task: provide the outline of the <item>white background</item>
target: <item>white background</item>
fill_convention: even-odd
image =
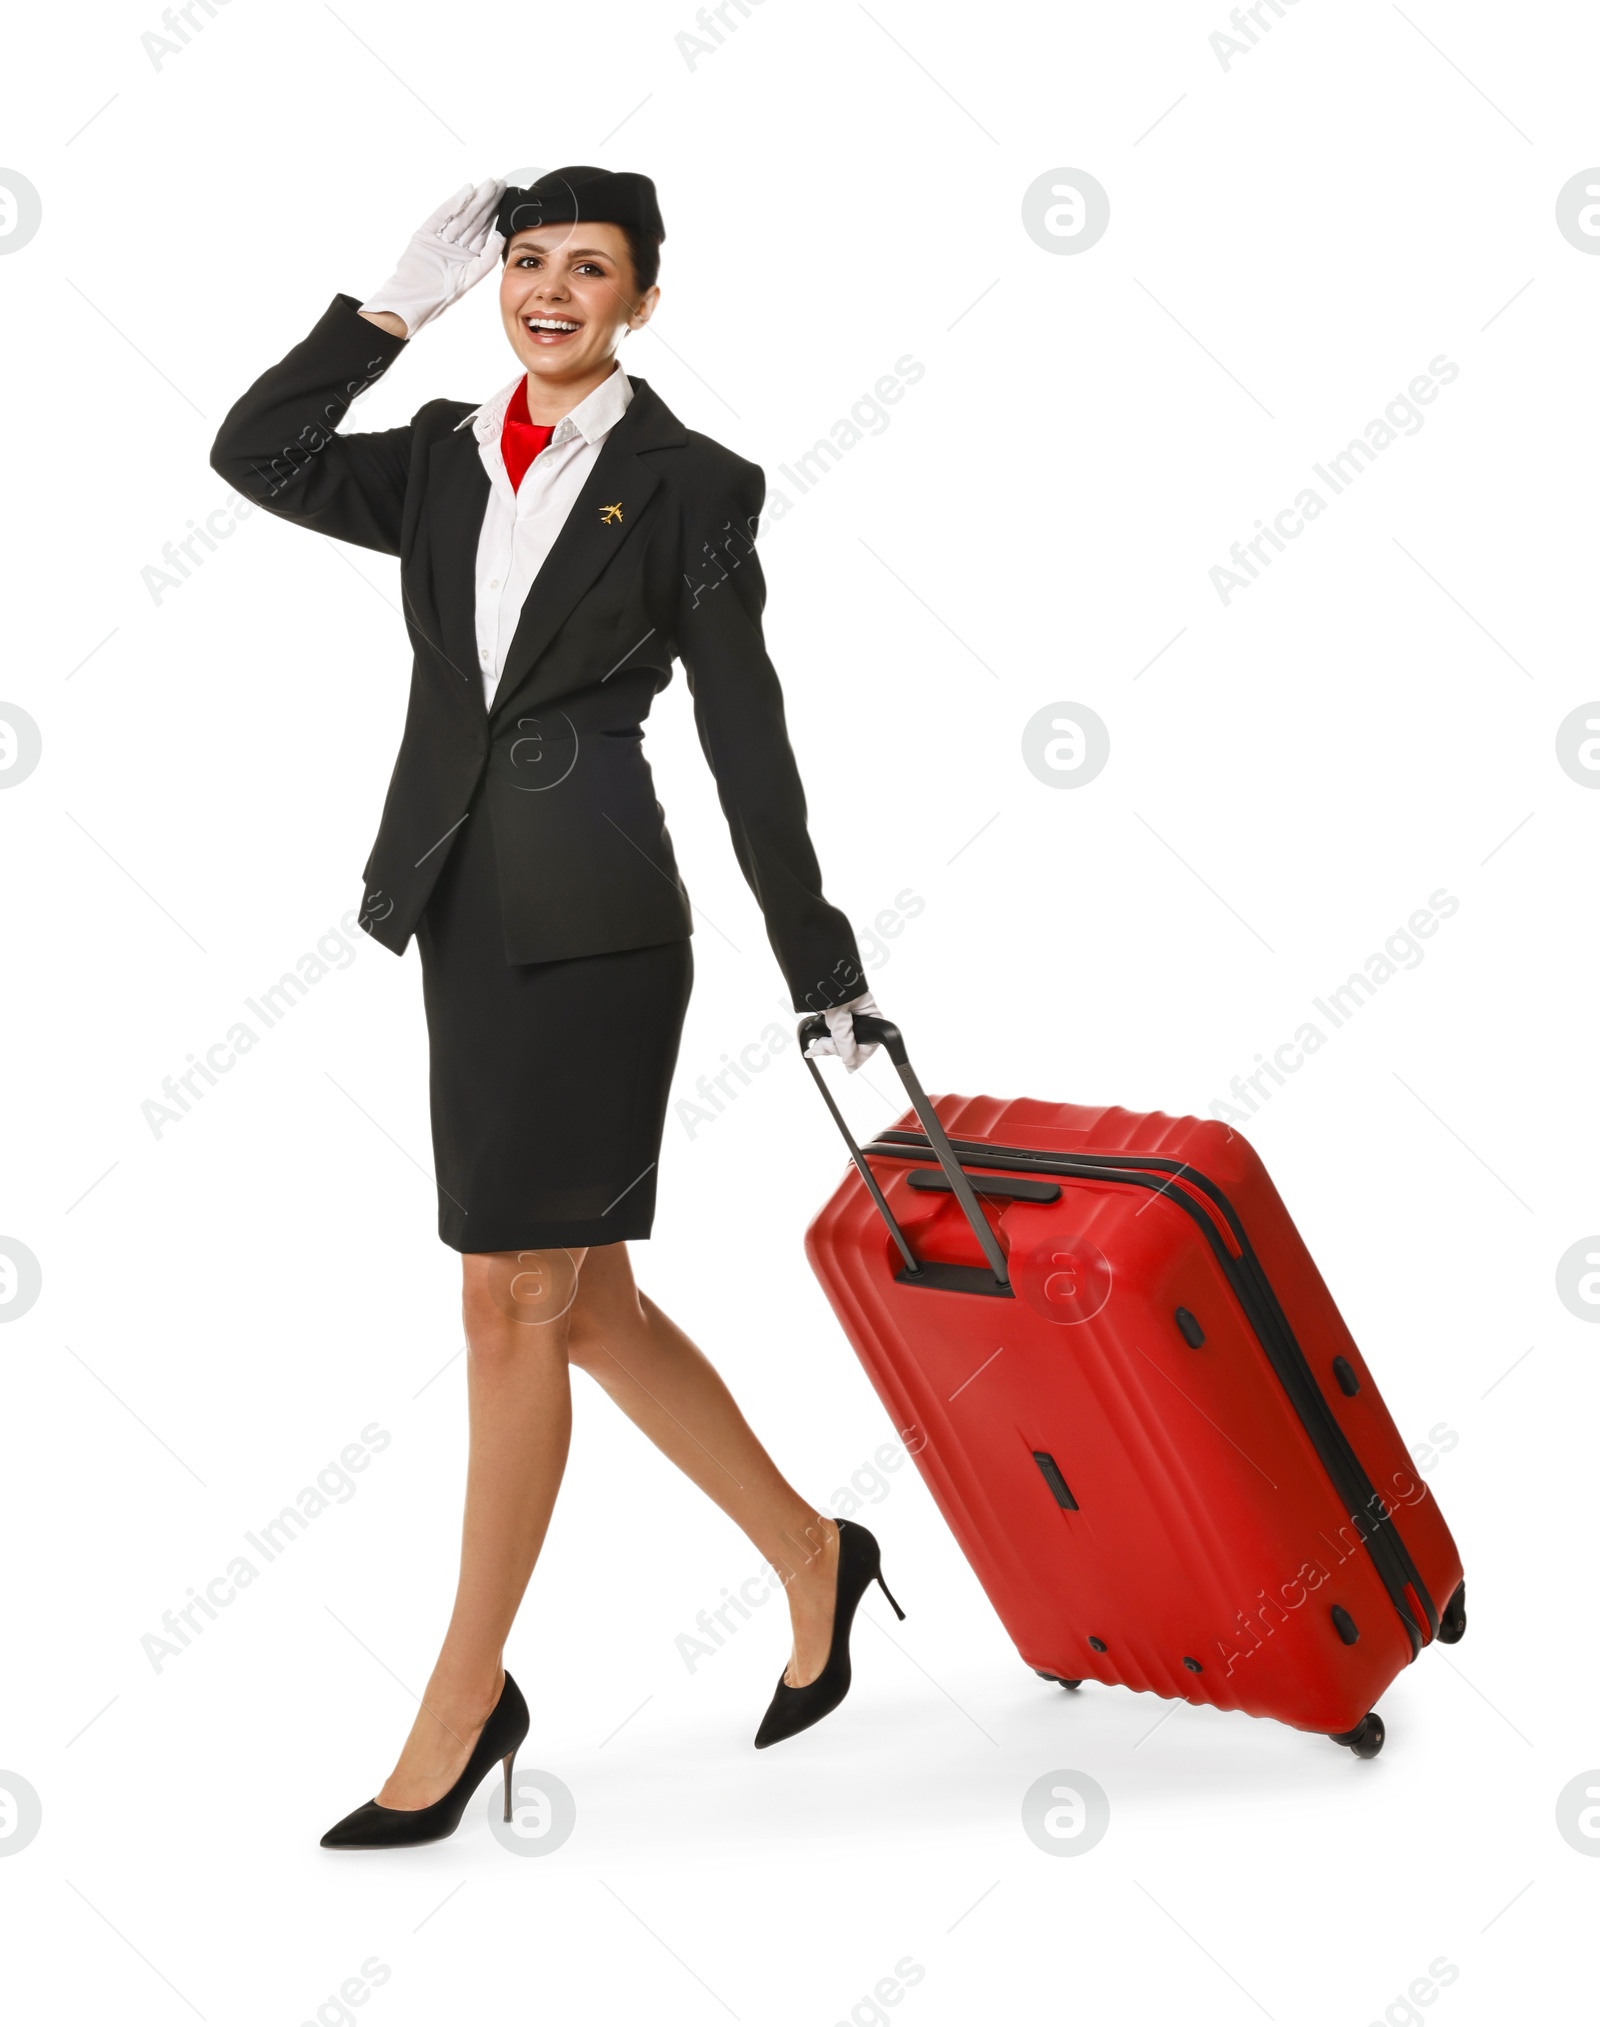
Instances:
[[[31,8],[9,27],[3,159],[42,193],[40,232],[0,264],[6,351],[8,642],[3,695],[42,727],[41,765],[1,798],[10,976],[1,1229],[42,1261],[43,1295],[0,1334],[6,1668],[0,1761],[41,1795],[43,1829],[0,1867],[18,2017],[259,2023],[557,2018],[814,2023],[1079,2017],[1318,2023],[1539,2019],[1576,1994],[1600,1870],[1557,1834],[1557,1792],[1600,1760],[1591,1525],[1599,1336],[1557,1299],[1556,1261],[1594,1229],[1594,831],[1600,799],[1557,766],[1556,727],[1600,692],[1593,650],[1595,299],[1600,267],[1556,230],[1557,191],[1600,159],[1593,10],[1301,0],[1223,67],[1218,3],[985,10],[764,0],[690,63],[688,5],[382,7],[232,0],[155,67],[153,7]],[[1427,1469],[1469,1570],[1472,1628],[1393,1685],[1380,1761],[1255,1720],[1094,1689],[1070,1700],[1024,1670],[911,1468],[860,1480],[907,1623],[865,1606],[850,1701],[815,1732],[760,1756],[749,1741],[788,1647],[775,1605],[690,1673],[674,1642],[760,1559],[581,1379],[568,1482],[508,1655],[534,1710],[524,1761],[573,1790],[577,1832],[549,1856],[515,1858],[488,1835],[483,1798],[447,1844],[368,1858],[320,1852],[316,1838],[388,1771],[438,1642],[453,1580],[465,1448],[457,1260],[435,1237],[418,968],[366,942],[159,1139],[140,1109],[353,906],[398,741],[409,673],[394,563],[255,515],[158,602],[140,574],[227,497],[206,458],[222,413],[343,292],[374,290],[423,216],[463,181],[574,160],[650,172],[667,221],[659,315],[622,353],[686,422],[758,461],[795,506],[763,533],[769,621],[823,868],[928,1088],[1204,1113],[1442,886],[1459,911],[1248,1124],[1413,1444],[1449,1432]],[[893,1435],[802,1255],[802,1231],[841,1177],[844,1152],[791,1044],[696,1133],[669,1119],[654,1239],[633,1249],[639,1280],[713,1356],[787,1473],[824,1505]],[[681,676],[657,702],[647,745],[697,916],[696,985],[673,1098],[792,1014],[698,750]],[[140,1642],[371,1422],[393,1441],[290,1549],[159,1673]],[[1258,580],[1223,604],[1208,574],[1441,353],[1460,375]],[[487,287],[421,333],[350,421],[386,428],[436,395],[483,399],[514,371]],[[1055,1768],[1088,1772],[1110,1796],[1110,1832],[1092,1852],[1049,1857],[1022,1834],[1021,1795]],[[1110,193],[1110,230],[1074,257],[1043,250],[1023,228],[1024,191],[1053,169],[1086,170]],[[1022,763],[1022,727],[1046,705],[1077,703],[1106,721],[1111,760],[1092,784],[1045,786]],[[779,475],[908,352],[926,376],[806,497]],[[837,1086],[863,1134],[903,1105],[883,1055]],[[926,905],[880,948],[865,934],[905,888]],[[374,1956],[390,1973],[355,2011],[327,2001]],[[1442,1956],[1459,1974],[1418,2010],[1402,1996]],[[887,2008],[869,1996],[908,1957],[923,1974]]]

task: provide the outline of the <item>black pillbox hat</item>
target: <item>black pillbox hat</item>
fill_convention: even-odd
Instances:
[[[648,238],[665,239],[664,229],[652,178],[636,172],[613,172],[592,166],[577,165],[546,172],[528,187],[506,187],[496,217],[496,228],[508,239],[517,231],[552,224],[576,223],[581,220],[608,222],[633,229]]]

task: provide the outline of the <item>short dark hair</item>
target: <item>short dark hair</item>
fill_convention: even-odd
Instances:
[[[619,224],[616,229],[622,233],[626,242],[638,292],[642,294],[656,284],[659,274],[661,237],[628,224]],[[502,251],[502,265],[508,262],[511,242],[509,236]]]
[[[638,289],[641,294],[656,284],[659,272],[661,240],[659,236],[626,225],[621,228],[626,239]]]

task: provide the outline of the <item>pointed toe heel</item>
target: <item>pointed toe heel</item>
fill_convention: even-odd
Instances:
[[[761,1750],[811,1727],[839,1706],[852,1684],[849,1639],[854,1615],[864,1593],[874,1580],[901,1621],[906,1617],[882,1577],[879,1543],[869,1530],[849,1520],[840,1520],[834,1615],[828,1658],[814,1681],[796,1688],[780,1678],[774,1696],[758,1727],[753,1744]]]
[[[499,1700],[481,1730],[460,1777],[441,1798],[418,1810],[395,1810],[371,1799],[330,1828],[319,1841],[324,1849],[398,1848],[436,1841],[452,1834],[458,1827],[472,1797],[497,1760],[503,1765],[505,1821],[511,1821],[512,1780],[515,1757],[530,1727],[527,1705],[513,1678],[507,1672]]]

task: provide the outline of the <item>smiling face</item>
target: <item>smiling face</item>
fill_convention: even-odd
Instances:
[[[530,413],[536,412],[534,397],[542,386],[557,400],[576,389],[580,396],[611,372],[616,348],[623,331],[643,328],[660,297],[654,285],[639,295],[625,233],[612,223],[581,221],[519,230],[509,241],[500,289],[500,311],[510,344],[529,374]]]

